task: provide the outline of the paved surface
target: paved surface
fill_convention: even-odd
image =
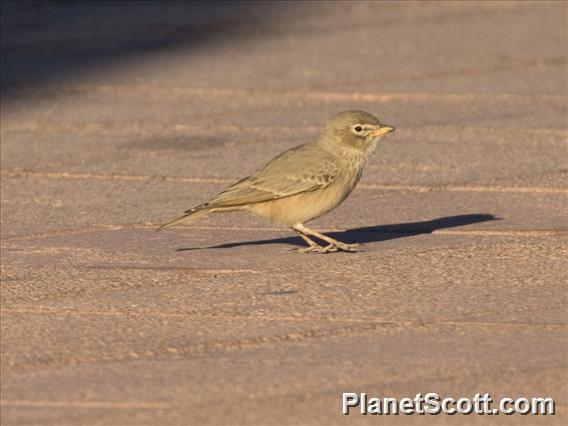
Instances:
[[[567,3],[319,3],[151,5],[81,5],[64,2],[48,6],[3,4],[1,153],[2,177],[2,425],[297,424],[567,424],[566,260],[567,248]],[[301,255],[291,251],[301,243],[291,232],[245,215],[220,215],[156,235],[154,226],[211,196],[283,150],[313,138],[327,119],[345,108],[365,109],[400,130],[384,139],[354,194],[338,209],[313,224],[345,240],[365,242],[365,251],[357,254]],[[456,397],[488,392],[493,397],[554,397],[556,416],[422,416],[379,418],[340,414],[340,395],[345,390],[395,398],[429,392]]]

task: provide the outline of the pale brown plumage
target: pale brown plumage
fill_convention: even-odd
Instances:
[[[328,212],[343,202],[358,182],[368,157],[374,150],[379,139],[384,135],[394,130],[394,128],[380,124],[377,118],[363,111],[350,110],[341,112],[331,121],[317,140],[291,149],[276,157],[260,170],[234,184],[208,202],[186,211],[184,215],[161,226],[158,230],[196,219],[210,213],[243,210],[249,211],[292,228],[308,243],[308,247],[299,251],[308,252],[355,251],[356,245],[343,243],[305,227],[305,223]],[[310,236],[327,242],[328,246],[322,246],[313,241]]]

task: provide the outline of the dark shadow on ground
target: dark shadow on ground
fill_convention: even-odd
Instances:
[[[242,38],[271,36],[274,31],[272,24],[281,9],[291,7],[278,2],[203,1],[166,1],[162,2],[140,1],[46,1],[2,0],[0,19],[1,77],[2,101],[11,101],[26,97],[29,89],[62,82],[68,84],[85,72],[106,73],[109,65],[119,65],[140,56],[178,47],[194,52],[198,49],[206,49],[220,43],[228,43],[238,49],[236,41]]]
[[[500,220],[500,219],[490,214],[469,214],[463,215],[444,217],[428,221],[374,226],[350,229],[342,232],[335,232],[327,233],[328,236],[346,243],[361,243],[359,244],[378,242],[424,234],[428,234],[440,229],[444,229],[451,228],[489,221]],[[288,244],[298,246],[303,246],[306,244],[298,237],[279,238],[236,242],[204,247],[194,247],[177,249],[176,251],[187,251],[205,249],[228,248],[251,245]]]

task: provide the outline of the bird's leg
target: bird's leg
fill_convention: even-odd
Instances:
[[[302,224],[294,225],[293,229],[299,233],[305,236],[309,235],[320,239],[329,243],[329,245],[325,247],[322,247],[322,250],[317,249],[313,249],[312,251],[316,250],[319,252],[331,252],[339,250],[346,251],[354,252],[359,245],[360,244],[347,244],[334,239],[318,232],[310,229],[306,227]]]
[[[319,251],[323,249],[324,248],[311,239],[306,235],[300,231],[296,229],[294,229],[299,235],[308,245],[308,247],[298,249],[298,252],[303,253],[308,253],[314,251]]]

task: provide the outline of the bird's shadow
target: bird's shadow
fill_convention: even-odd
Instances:
[[[467,214],[463,215],[449,216],[427,221],[384,225],[356,228],[340,232],[331,232],[326,234],[333,238],[348,243],[365,243],[378,242],[418,235],[423,234],[428,234],[440,229],[451,228],[489,221],[499,220],[501,219],[490,214]],[[207,249],[231,248],[240,246],[255,245],[288,244],[296,246],[301,246],[306,245],[300,237],[286,237],[269,239],[242,241],[203,247],[196,247],[180,248],[175,251],[185,251]]]

